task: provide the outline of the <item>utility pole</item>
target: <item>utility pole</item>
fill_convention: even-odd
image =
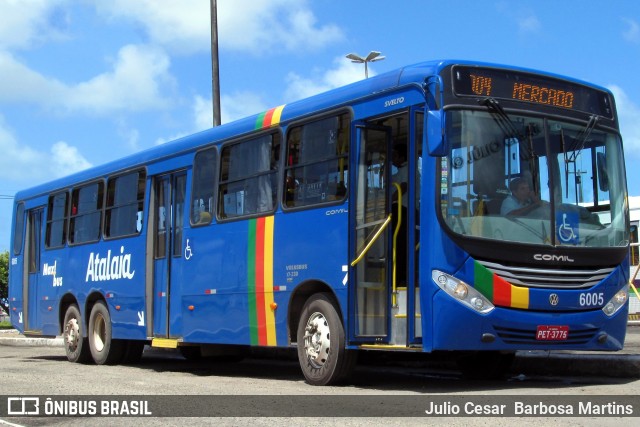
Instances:
[[[212,92],[213,114],[213,126],[219,126],[221,122],[220,95],[219,61],[218,50],[218,37],[217,14],[217,0],[210,0],[211,18],[211,44],[212,66]]]

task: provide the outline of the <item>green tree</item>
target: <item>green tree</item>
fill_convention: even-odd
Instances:
[[[7,313],[9,313],[8,300],[8,279],[9,257],[9,251],[4,251],[6,252],[0,253],[0,307]]]

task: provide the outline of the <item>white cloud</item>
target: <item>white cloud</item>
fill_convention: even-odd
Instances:
[[[18,49],[27,48],[44,40],[64,37],[64,29],[67,18],[63,8],[69,0],[3,0],[0,5],[0,49]]]
[[[118,136],[122,138],[127,144],[129,148],[132,152],[139,151],[140,149],[139,143],[140,137],[140,132],[135,128],[130,127],[126,119],[121,117],[116,120],[117,128],[117,132]]]
[[[634,43],[640,43],[640,26],[635,20],[631,19],[623,18],[624,23],[628,26],[623,33],[623,38],[628,41]]]
[[[264,54],[285,48],[289,50],[315,48],[343,38],[343,32],[335,25],[318,25],[315,15],[311,12],[308,0],[219,0],[217,4],[219,47]],[[141,23],[152,42],[163,46],[174,53],[190,54],[196,52],[206,52],[210,50],[211,35],[210,4],[209,0],[113,0],[106,2],[99,0],[93,0],[98,12],[113,18],[131,19]]]
[[[517,24],[519,33],[522,35],[539,32],[541,28],[541,24],[536,14],[530,9],[526,7],[516,6],[516,2],[508,1],[499,1],[495,6],[498,12],[506,17],[509,23],[515,22]]]
[[[620,123],[621,132],[624,144],[627,160],[631,157],[640,158],[640,107],[631,100],[626,94],[623,89],[616,85],[612,85],[608,87],[614,94],[616,101],[616,105]]]
[[[259,95],[253,92],[245,91],[247,92],[236,92],[229,95],[221,95],[221,103],[222,123],[228,123],[251,115],[258,114],[276,106],[267,102]]]
[[[221,95],[221,120],[222,124],[228,123],[243,118],[265,111],[270,107],[263,100],[260,96],[252,92],[238,92],[231,95]],[[184,131],[166,138],[158,138],[155,142],[156,145],[160,145],[194,133],[208,129],[213,126],[213,112],[212,99],[203,97],[198,95],[194,97],[192,105],[193,119],[193,127]]]
[[[161,145],[166,143],[210,128],[213,126],[212,111],[212,103],[211,98],[206,99],[198,95],[194,97],[192,106],[193,118],[192,128],[184,130],[183,131],[168,137],[162,137],[155,140],[155,145]]]
[[[538,31],[541,26],[540,22],[537,17],[537,16],[532,13],[528,15],[520,18],[518,22],[519,29],[521,33],[534,33]]]
[[[161,88],[173,85],[173,79],[169,72],[170,59],[162,50],[149,46],[128,45],[121,48],[110,70],[94,77],[88,81],[72,84],[66,84],[56,79],[45,76],[28,68],[9,53],[0,52],[0,73],[3,77],[0,81],[0,102],[31,103],[56,111],[77,112],[88,112],[98,114],[107,114],[116,111],[136,111],[163,108],[168,102],[161,92]]]
[[[69,95],[64,102],[69,109],[88,109],[98,113],[114,111],[137,111],[164,107],[167,102],[161,94],[161,87],[174,81],[169,72],[170,60],[164,51],[150,46],[128,45],[121,48],[111,71],[99,75],[87,81],[68,88]]]
[[[63,176],[82,170],[86,169],[92,166],[90,162],[85,159],[80,153],[77,148],[69,145],[63,141],[56,142],[51,148],[52,160],[50,165],[53,176]]]
[[[364,72],[362,64],[351,64],[340,57],[334,60],[335,67],[329,70],[319,71],[315,75],[306,78],[291,72],[287,77],[287,88],[284,95],[286,102],[291,102],[360,80],[364,78]],[[222,94],[221,99],[221,123],[227,123],[257,114],[276,106],[274,102],[268,102],[258,93],[247,91],[241,91],[230,94]],[[196,96],[193,101],[192,107],[194,120],[194,130],[175,136],[172,139],[212,127],[212,114],[213,108],[211,98]],[[168,141],[159,139],[158,143],[163,143]],[[370,69],[370,76],[376,75]]]
[[[340,57],[334,60],[334,68],[322,71],[317,71],[315,76],[304,77],[291,72],[287,77],[287,88],[284,95],[285,102],[291,102],[349,84],[364,78],[364,70],[362,64],[352,64]],[[222,94],[221,99],[221,123],[227,123],[263,112],[277,105],[273,102],[268,102],[258,93],[247,91],[241,91],[230,94]],[[207,129],[212,127],[212,114],[213,108],[211,98],[195,96],[192,105],[194,128],[190,131],[175,135],[171,138],[158,140],[157,143],[163,143],[191,133]],[[370,70],[370,76],[376,75],[374,71]]]
[[[86,160],[76,148],[63,141],[59,141],[53,144],[48,152],[32,148],[26,144],[18,142],[14,135],[5,125],[2,116],[0,116],[0,153],[0,178],[5,182],[20,182],[22,187],[27,183],[33,183],[54,177],[60,177],[90,167],[91,163]]]
[[[0,157],[0,179],[5,180],[18,180],[30,177],[34,174],[40,173],[42,166],[38,161],[44,160],[42,154],[38,151],[26,146],[19,144],[10,130],[8,130],[1,115],[0,117],[0,152],[3,154]]]
[[[340,87],[353,82],[364,79],[364,68],[363,64],[356,64],[346,61],[341,57],[334,59],[334,68],[324,71],[318,71],[314,76],[304,77],[294,73],[289,73],[287,80],[288,86],[285,93],[285,99],[290,102],[321,93],[334,88]],[[369,64],[369,76],[376,75]]]
[[[213,126],[213,109],[212,102],[211,98],[206,99],[201,96],[196,96],[193,102],[193,111],[194,115],[195,131],[205,130]]]

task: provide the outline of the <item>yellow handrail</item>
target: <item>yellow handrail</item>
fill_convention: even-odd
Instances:
[[[637,298],[640,300],[640,296],[637,289],[636,288],[634,283],[636,276],[637,278],[638,273],[640,270],[640,265],[638,265],[634,274],[632,278],[631,276],[629,283],[631,288],[634,292]]]
[[[379,237],[386,228],[391,221],[392,215],[390,214],[384,222],[380,228],[375,234],[371,240],[365,247],[357,258],[351,262],[351,266],[353,267],[359,263],[374,243]]]
[[[398,200],[397,205],[397,222],[395,230],[394,230],[392,246],[392,306],[396,307],[396,258],[397,236],[400,230],[402,219],[402,192],[400,184],[396,183],[392,183],[396,187]]]
[[[397,236],[400,230],[402,219],[402,192],[401,187],[397,182],[392,184],[396,187],[398,200],[397,217],[397,222],[395,230],[394,230],[392,246],[392,305],[396,306],[396,258]],[[351,262],[351,266],[353,267],[359,263],[364,257],[368,251],[386,228],[392,219],[392,214],[389,215],[380,228],[375,234],[356,259]]]

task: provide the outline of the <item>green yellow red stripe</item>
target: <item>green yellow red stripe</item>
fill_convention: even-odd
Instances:
[[[249,311],[250,335],[252,345],[269,346],[276,346],[275,314],[272,305],[274,301],[273,292],[273,246],[274,216],[248,220],[248,239],[247,270],[249,299],[248,297]]]
[[[474,261],[474,276],[475,288],[495,305],[500,306],[525,309],[529,309],[529,288],[514,286],[479,263]]]
[[[271,109],[258,115],[256,122],[255,128],[260,129],[269,128],[269,127],[278,125],[280,123],[282,112],[285,106],[286,105],[282,105]]]

